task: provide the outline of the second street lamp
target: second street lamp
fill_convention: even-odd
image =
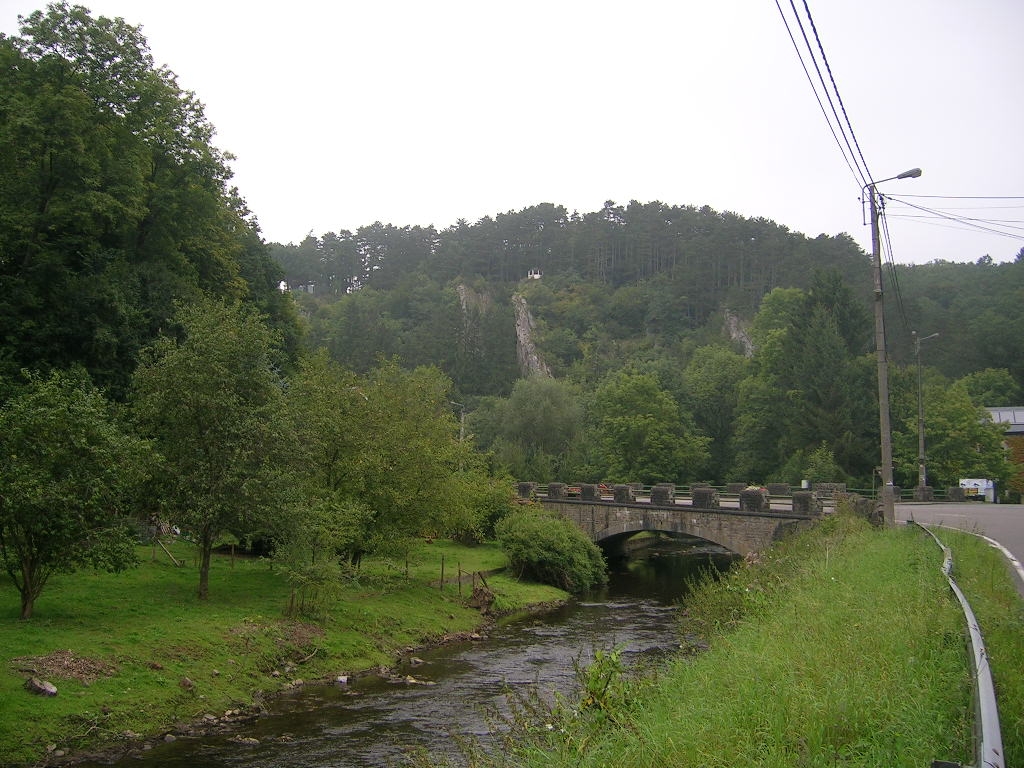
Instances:
[[[879,418],[881,450],[881,494],[883,521],[886,526],[895,526],[895,488],[893,482],[892,440],[890,418],[887,360],[884,325],[884,315],[879,228],[880,214],[876,184],[897,179],[916,178],[922,175],[921,168],[913,168],[898,175],[865,185],[861,191],[868,193],[870,202],[874,289],[875,340],[878,369]]]

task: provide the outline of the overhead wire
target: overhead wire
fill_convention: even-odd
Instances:
[[[893,255],[892,246],[887,217],[883,215],[886,198],[879,194],[880,213],[879,217],[885,241],[885,262],[888,268],[890,279],[896,298],[897,309],[902,320],[905,332],[912,333],[912,328],[908,316]]]
[[[835,93],[843,113],[849,133],[850,138],[856,148],[864,174],[868,180],[874,181],[857,140],[844,103],[841,96],[826,55],[809,7],[807,1],[804,0],[803,4],[824,64],[832,84],[832,89]]]
[[[856,158],[847,153],[847,149],[843,147],[844,141],[849,148],[849,142],[839,124],[838,131],[844,135],[842,140],[837,133],[837,129],[830,117],[817,87],[805,61],[801,49],[779,0],[776,0],[776,5],[805,75],[830,130],[851,173],[862,188],[866,183],[866,174],[856,162]],[[802,34],[808,47],[808,51],[821,80],[820,70],[807,40],[806,34]],[[794,15],[797,11],[793,6]],[[802,33],[804,27],[800,24]],[[799,24],[799,14],[797,20]],[[826,88],[826,98],[828,93]],[[833,114],[835,109],[833,104]]]
[[[817,45],[818,53],[828,74],[831,91],[835,93],[835,101],[831,98],[829,85],[825,81],[818,59],[808,37],[794,0],[790,0],[790,7],[798,25],[806,47],[834,116],[835,126],[827,112],[806,64],[803,55],[780,3],[776,0],[776,5],[824,116],[845,160],[859,183],[861,191],[877,197],[877,218],[884,234],[884,250],[879,243],[879,248],[884,251],[900,317],[909,331],[909,324],[893,256],[892,242],[885,213],[885,197],[878,192],[853,128],[848,112],[843,101],[807,0],[803,0],[803,8]],[[841,120],[834,101],[839,103],[843,116]],[[836,125],[843,138],[841,142],[837,134]]]
[[[969,228],[1014,239],[1024,239],[1024,221],[1015,219],[1003,220],[997,220],[975,217],[956,215],[949,212],[915,204],[903,199],[908,196],[901,195],[897,197],[890,197],[892,201],[929,215],[930,217],[958,224],[962,228]],[[901,214],[895,214],[898,218]]]

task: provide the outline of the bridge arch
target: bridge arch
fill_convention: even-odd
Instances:
[[[816,516],[781,511],[751,512],[738,509],[700,509],[687,505],[657,506],[647,503],[627,503],[570,499],[544,500],[540,502],[546,508],[569,520],[582,530],[596,543],[642,531],[661,532],[701,539],[718,545],[738,555],[743,556],[767,549],[771,543],[797,527],[809,524]]]

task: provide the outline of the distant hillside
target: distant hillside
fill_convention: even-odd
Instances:
[[[550,203],[440,230],[376,223],[353,232],[330,233],[271,250],[289,282],[310,327],[309,344],[326,347],[334,359],[357,372],[369,371],[383,357],[398,357],[403,366],[436,365],[454,381],[453,398],[469,413],[468,426],[476,445],[514,476],[533,479],[766,480],[797,482],[808,477],[839,478],[870,486],[878,448],[871,259],[847,235],[811,239],[771,222],[703,209],[636,202],[578,216]],[[1019,399],[1024,381],[1024,259],[1010,264],[934,264],[886,270],[887,335],[891,364],[891,393],[899,482],[913,484],[917,471],[917,382],[912,330],[941,334],[924,345],[926,411],[941,410],[950,435],[969,432],[978,421],[972,408]],[[934,457],[946,452],[949,478],[963,469],[964,452],[950,440],[932,441]]]
[[[870,288],[870,260],[847,235],[811,239],[764,219],[750,219],[705,208],[671,206],[658,202],[620,206],[608,202],[599,212],[569,215],[564,207],[543,204],[443,230],[376,223],[358,229],[308,238],[298,245],[271,244],[271,253],[284,271],[287,284],[306,288],[303,298],[317,340],[328,346],[341,361],[359,370],[368,368],[378,354],[398,355],[408,364],[434,362],[447,371],[464,391],[478,394],[507,392],[518,375],[514,362],[514,319],[510,305],[511,292],[533,269],[544,276],[529,287],[530,305],[538,322],[538,343],[550,366],[562,370],[582,356],[582,345],[599,339],[612,356],[636,345],[671,345],[700,331],[725,308],[750,318],[765,294],[777,287],[807,287],[816,269],[836,271],[866,299]],[[486,310],[474,308],[485,327],[466,326],[456,295],[462,284],[494,299]],[[468,368],[486,360],[492,371],[484,377]]]
[[[711,209],[632,201],[626,207],[608,202],[601,210],[581,215],[548,203],[440,230],[376,223],[358,229],[309,237],[298,245],[270,244],[290,286],[305,286],[312,292],[302,296],[316,339],[329,346],[340,360],[358,370],[369,368],[378,354],[399,355],[407,364],[436,363],[452,376],[463,391],[478,394],[507,392],[517,376],[511,294],[533,269],[544,275],[525,288],[537,326],[537,346],[556,375],[582,360],[587,349],[591,357],[634,355],[652,347],[671,347],[684,340],[698,344],[720,335],[725,310],[749,321],[765,295],[775,288],[809,288],[816,272],[835,272],[868,310],[871,305],[871,259],[847,234],[809,238],[766,219],[751,219]],[[1024,382],[1024,351],[1020,332],[1024,266],[1019,257],[1015,263],[935,264],[897,267],[897,286],[886,272],[889,344],[896,362],[913,362],[911,331],[940,332],[943,341],[928,345],[926,361],[953,378],[988,367],[1009,368],[1019,383]],[[458,286],[473,286],[474,294],[488,297],[487,305],[474,304],[471,321],[459,306]],[[472,370],[478,363],[490,366],[487,374]],[[344,307],[327,308],[342,299]]]

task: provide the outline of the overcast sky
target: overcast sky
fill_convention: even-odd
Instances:
[[[234,154],[235,182],[257,216],[267,240],[285,242],[372,223],[447,226],[548,201],[585,214],[608,200],[703,206],[771,220],[811,236],[848,232],[868,251],[871,229],[863,223],[860,186],[822,115],[774,0],[629,0],[404,1],[91,0],[92,15],[119,16],[143,29],[155,60],[177,73],[181,86],[197,93],[217,131],[216,145]],[[924,176],[882,185],[889,194],[1021,198],[1001,200],[906,198],[911,203],[991,221],[1017,237],[997,236],[942,220],[896,217],[916,211],[891,201],[888,208],[893,257],[898,262],[1012,260],[1024,244],[1024,99],[1020,85],[1024,70],[1024,1],[1014,0],[809,0],[810,10],[867,167],[876,181],[919,165]],[[17,33],[17,16],[45,7],[42,0],[0,0],[0,32]],[[799,34],[788,0],[780,0],[795,34]]]

